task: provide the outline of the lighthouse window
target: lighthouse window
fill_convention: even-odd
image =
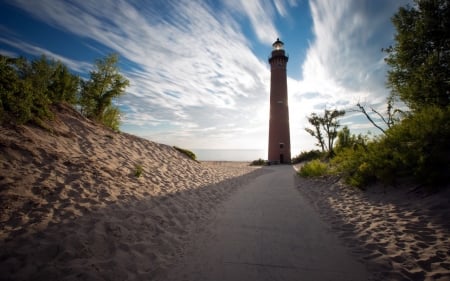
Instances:
[[[284,148],[284,143],[280,143],[279,145],[281,150],[282,149]]]

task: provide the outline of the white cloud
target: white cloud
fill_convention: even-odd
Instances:
[[[288,17],[288,8],[298,5],[297,4],[296,0],[284,1],[286,0],[273,0],[273,4],[271,1],[257,0],[252,1],[242,0],[230,0],[225,2],[229,9],[232,9],[234,12],[245,15],[251,23],[252,28],[256,35],[259,41],[265,44],[272,44],[275,38],[279,37],[280,33],[275,24],[276,12],[282,17]]]
[[[348,0],[344,1],[324,0],[309,0],[313,25],[313,32],[315,39],[311,42],[306,54],[306,58],[302,66],[303,78],[298,84],[290,87],[292,100],[298,100],[298,104],[294,103],[294,112],[296,107],[306,111],[308,115],[313,112],[323,112],[324,108],[335,108],[346,109],[354,107],[357,102],[368,102],[378,105],[384,103],[389,91],[385,86],[385,77],[387,68],[383,60],[383,55],[381,48],[392,44],[394,30],[390,20],[391,16],[395,13],[398,7],[410,1],[374,1]],[[355,129],[367,128],[367,124],[354,126]],[[305,128],[308,124],[305,117],[302,122]]]
[[[289,9],[290,9],[297,6],[298,4],[298,2],[305,1],[307,0],[273,0],[274,5],[279,15],[284,18],[290,16],[289,13]]]
[[[273,21],[275,14],[274,8],[271,2],[267,1],[263,1],[257,0],[253,1],[239,0],[233,0],[229,1],[226,1],[226,5],[235,12],[240,13],[246,16],[250,22],[253,29],[259,40],[264,43],[271,44],[275,38],[279,35],[279,33],[275,26]]]
[[[126,96],[116,102],[125,112],[123,129],[134,134],[148,137],[155,141],[192,148],[252,148],[265,149],[267,142],[269,86],[270,72],[265,58],[258,58],[251,49],[255,45],[242,33],[248,22],[258,41],[267,45],[268,49],[280,32],[275,24],[277,20],[292,19],[291,10],[298,2],[294,0],[253,1],[241,0],[230,0],[214,7],[208,6],[206,1],[151,1],[143,5],[139,1],[111,0],[62,1],[54,0],[29,1],[25,0],[13,0],[12,3],[42,21],[58,29],[78,35],[81,39],[87,39],[87,47],[93,41],[118,53],[127,63],[127,68],[122,70],[131,83]],[[302,69],[302,81],[288,79],[292,144],[294,153],[314,147],[313,140],[304,130],[307,115],[314,111],[322,111],[324,107],[347,107],[359,101],[382,103],[388,92],[384,87],[385,67],[380,49],[391,44],[393,31],[389,18],[404,1],[372,0],[309,0],[314,38],[310,43]],[[31,54],[46,54],[61,60],[74,70],[85,70],[88,65],[83,62],[77,62],[11,36],[0,36],[8,44]],[[357,124],[351,120],[345,120],[350,124]]]
[[[216,140],[212,145],[218,147],[241,147],[242,138],[236,137],[237,130],[226,125],[231,123],[240,124],[239,130],[251,132],[249,136],[253,142],[251,147],[255,145],[255,140],[263,146],[260,135],[266,132],[252,129],[266,122],[260,111],[268,101],[268,83],[270,74],[266,63],[257,58],[249,48],[249,43],[243,34],[237,21],[226,11],[213,11],[201,1],[170,1],[138,8],[128,1],[90,1],[74,2],[50,0],[35,2],[16,0],[15,4],[39,19],[57,28],[100,43],[120,54],[122,58],[136,64],[123,72],[131,82],[126,95],[117,102],[125,112],[122,128],[132,130],[136,134],[149,136],[158,141],[176,142],[185,141],[184,146],[193,146],[196,138],[210,135]],[[215,127],[218,123],[214,136],[208,128]],[[255,15],[254,20],[261,20],[260,15]],[[22,44],[22,48],[28,48],[26,44]]]

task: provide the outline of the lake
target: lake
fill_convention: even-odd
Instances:
[[[197,155],[197,160],[202,161],[244,161],[248,162],[259,159],[259,158],[263,159],[267,159],[267,151],[260,149],[252,149],[248,150],[240,149],[190,149]]]

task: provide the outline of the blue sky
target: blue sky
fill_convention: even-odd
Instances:
[[[123,113],[121,130],[159,142],[192,149],[200,148],[217,149],[267,149],[270,71],[267,59],[271,51],[271,44],[279,37],[285,44],[286,51],[289,55],[288,78],[292,154],[314,148],[315,140],[303,130],[308,125],[306,117],[314,112],[321,113],[325,109],[354,109],[357,102],[371,106],[381,111],[385,111],[385,100],[390,91],[385,86],[387,68],[381,48],[393,44],[394,29],[389,18],[401,7],[412,1],[402,0],[226,0],[219,1],[167,0],[138,1],[104,0],[64,1],[58,0],[0,0],[0,53],[4,55],[35,57],[43,54],[62,61],[73,71],[83,77],[92,69],[94,60],[113,52],[120,54],[120,70],[131,82],[125,96],[116,101]],[[350,112],[340,121],[354,133],[366,132],[373,128],[360,114]]]

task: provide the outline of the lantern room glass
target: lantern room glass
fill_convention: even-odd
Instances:
[[[273,43],[273,50],[283,50],[284,43],[277,38],[277,41]]]

